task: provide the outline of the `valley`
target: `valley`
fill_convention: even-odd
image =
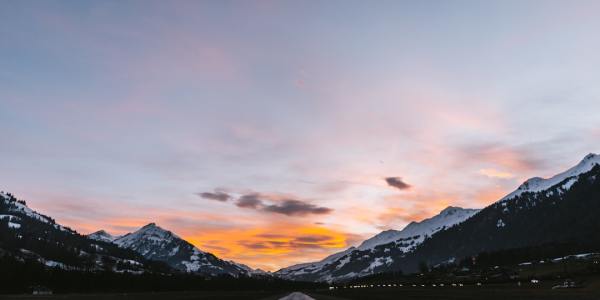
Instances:
[[[409,224],[401,230],[386,230],[354,247],[331,255],[318,262],[298,264],[271,273],[219,258],[201,250],[172,232],[153,223],[121,236],[114,236],[103,230],[84,236],[29,208],[25,202],[8,193],[0,193],[0,267],[1,292],[7,294],[35,292],[37,286],[60,295],[49,298],[68,298],[83,292],[94,300],[104,297],[129,299],[161,297],[176,299],[233,299],[242,294],[261,299],[296,290],[306,291],[312,298],[367,299],[387,299],[399,294],[408,299],[433,299],[450,296],[460,299],[487,294],[513,298],[520,294],[531,298],[559,295],[573,297],[588,295],[597,290],[600,271],[600,223],[596,215],[600,208],[600,156],[591,153],[575,166],[548,179],[534,178],[527,181],[511,194],[480,210],[449,207],[432,217]]]

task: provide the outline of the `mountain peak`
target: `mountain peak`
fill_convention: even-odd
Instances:
[[[211,254],[202,251],[170,231],[160,227],[155,223],[150,223],[134,231],[116,239],[112,242],[120,247],[130,249],[139,253],[147,259],[162,261],[179,270],[191,273],[202,273],[215,275],[220,274],[228,274],[233,276],[237,276],[242,273],[248,274],[254,270],[246,266],[243,267],[239,264],[222,260]]]
[[[401,230],[386,230],[367,240],[366,240],[357,247],[361,250],[370,249],[376,246],[389,243],[400,239],[418,236],[430,235],[444,228],[450,227],[463,221],[470,217],[479,211],[478,209],[469,209],[453,206],[448,206],[437,215],[419,222],[411,222]]]
[[[156,234],[169,236],[170,235],[177,236],[170,231],[163,228],[157,225],[156,223],[152,222],[138,229],[137,231],[133,232],[133,234]]]
[[[597,159],[599,155],[594,153],[590,153],[584,157],[583,161],[585,161],[593,159]]]
[[[157,226],[156,223],[152,222],[153,223],[150,223],[142,227],[143,228],[151,228],[156,227],[161,228]]]
[[[108,236],[109,234],[104,230],[99,230],[95,232],[94,232],[89,235],[90,236],[94,235],[95,236]]]
[[[455,213],[455,212],[464,210],[466,210],[460,207],[450,206],[448,206],[439,213],[441,215],[450,215]]]
[[[538,192],[546,190],[560,183],[569,178],[573,178],[578,176],[581,174],[586,173],[593,169],[596,165],[600,165],[600,155],[593,153],[588,153],[578,164],[571,168],[550,178],[533,177],[527,180],[514,191],[500,200],[501,201],[512,199],[526,192]]]
[[[118,236],[114,236],[110,234],[104,230],[99,230],[95,232],[88,235],[86,236],[89,238],[94,240],[108,242],[113,242],[116,238],[117,240]]]
[[[180,237],[170,231],[163,228],[157,225],[156,223],[152,222],[142,227],[136,231],[132,233],[130,233],[123,237],[129,236],[128,240],[129,239],[137,239],[149,237],[153,237],[153,239],[169,239],[173,238],[180,239]],[[127,240],[125,239],[119,239],[122,240]]]
[[[447,229],[464,221],[481,210],[475,209],[466,209],[459,207],[449,206],[433,217],[416,222],[411,222],[401,230],[386,230],[364,241],[356,248],[352,247],[341,252],[335,253],[318,262],[299,264],[282,269],[276,272],[277,275],[287,278],[304,280],[308,278],[320,280],[327,280],[338,279],[349,276],[359,276],[372,274],[374,266],[381,264],[380,260],[372,261],[369,267],[364,268],[358,272],[354,270],[350,273],[339,272],[342,267],[357,257],[354,254],[361,251],[376,252],[378,248],[384,252],[386,257],[389,257],[391,249],[403,253],[407,253],[412,251],[427,238],[439,231]],[[359,253],[359,261],[370,254]],[[331,273],[333,266],[339,274]]]

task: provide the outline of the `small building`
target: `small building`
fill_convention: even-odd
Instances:
[[[44,286],[33,286],[31,287],[32,295],[51,295],[53,294],[52,290]]]
[[[575,282],[573,280],[569,279],[565,279],[565,280],[563,283],[552,287],[552,289],[556,289],[571,288],[576,288],[577,286]]]

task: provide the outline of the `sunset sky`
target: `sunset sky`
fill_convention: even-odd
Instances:
[[[353,245],[385,229],[400,229],[411,221],[430,217],[449,205],[479,208],[496,201],[531,176],[550,176],[579,162],[587,153],[600,151],[600,1],[98,1],[0,1],[0,188],[26,200],[31,207],[84,234],[101,229],[120,235],[152,222],[221,257],[269,270],[318,259]]]

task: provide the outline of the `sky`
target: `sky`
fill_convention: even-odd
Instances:
[[[449,205],[477,209],[495,202],[531,176],[549,177],[579,162],[587,153],[600,151],[600,21],[597,1],[96,1],[0,1],[0,189],[27,201],[29,206],[82,233],[104,229],[113,234],[125,234],[153,221],[204,250],[266,271],[318,259],[347,248],[385,229],[396,229],[434,215]]]

